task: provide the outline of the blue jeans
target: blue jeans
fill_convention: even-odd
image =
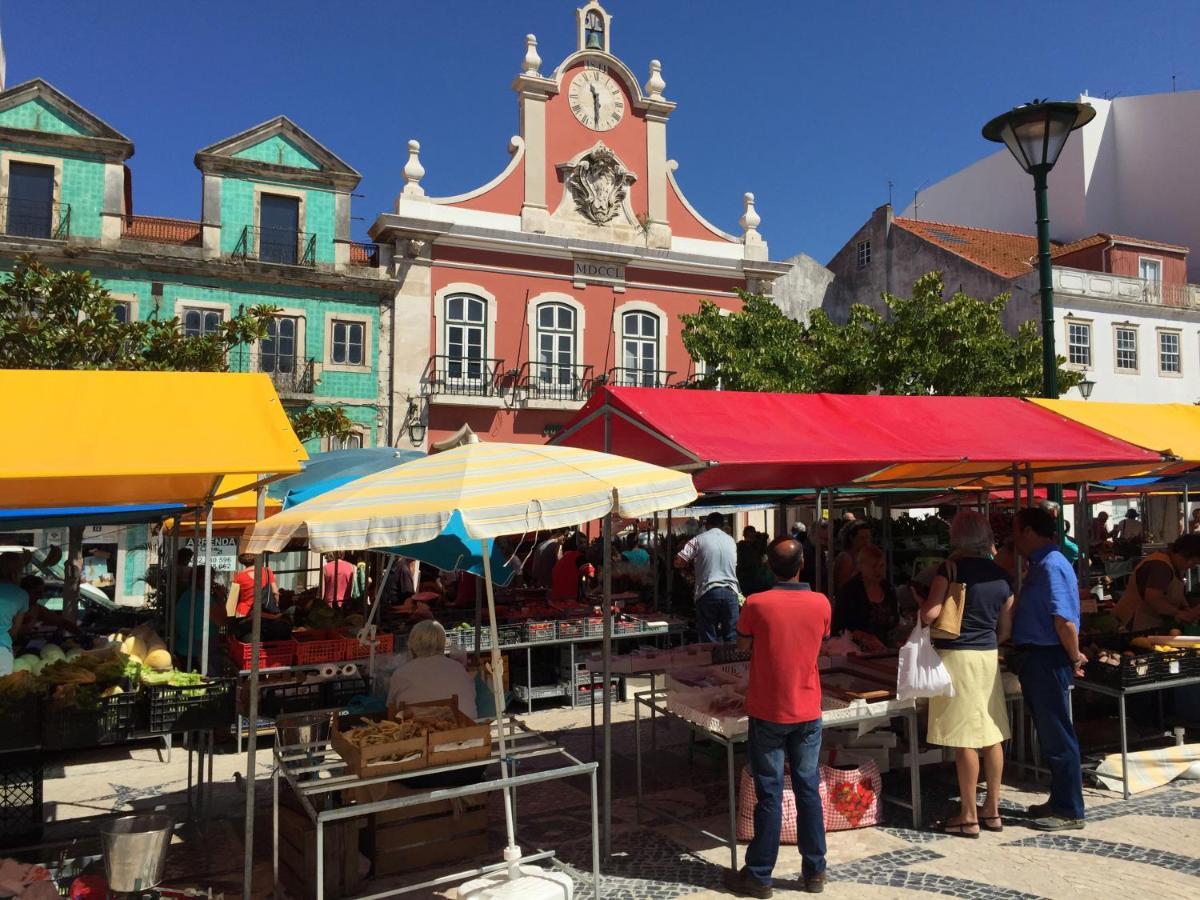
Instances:
[[[769,886],[780,845],[785,768],[789,770],[796,804],[798,847],[802,857],[802,873],[805,878],[825,872],[826,839],[820,795],[819,757],[822,731],[820,719],[796,724],[778,724],[751,717],[749,721],[749,761],[757,798],[754,814],[754,835],[745,855],[746,867],[756,880]]]
[[[1029,647],[1019,674],[1025,705],[1029,708],[1043,754],[1047,760],[1051,775],[1050,807],[1056,814],[1081,820],[1085,815],[1082,788],[1082,775],[1079,743],[1070,715],[1070,688],[1074,679],[1073,669],[1064,650],[1059,647]]]
[[[714,586],[697,599],[697,629],[700,642],[709,643],[737,643],[736,627],[739,616],[739,606],[736,592],[732,588]]]

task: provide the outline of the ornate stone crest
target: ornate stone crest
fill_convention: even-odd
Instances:
[[[579,213],[595,225],[604,225],[610,222],[622,212],[629,188],[636,179],[636,175],[626,170],[611,150],[601,143],[569,167],[566,183]]]

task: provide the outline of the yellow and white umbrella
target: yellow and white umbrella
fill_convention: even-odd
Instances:
[[[400,546],[432,540],[442,533],[455,510],[460,512],[469,537],[490,538],[536,530],[554,530],[597,519],[611,512],[630,519],[690,504],[697,495],[690,475],[615,455],[568,447],[475,442],[369,475],[257,523],[247,542],[245,553],[280,552],[293,538],[306,538],[311,549],[320,552],[362,550]]]
[[[690,475],[615,455],[569,447],[496,443],[472,443],[363,477],[256,524],[246,544],[246,552],[258,554],[282,550],[293,538],[306,538],[311,549],[322,552],[395,548],[438,538],[455,512],[460,513],[468,536],[482,541],[481,559],[488,560],[492,538],[530,531],[560,529],[613,514],[634,519],[662,510],[687,506],[698,497]],[[508,778],[500,642],[497,632],[492,567],[484,563],[483,568],[492,639],[493,690],[496,701],[502,777]],[[605,834],[611,807],[611,692],[606,689],[604,707],[605,745]],[[510,791],[504,790],[508,845],[505,852],[510,879],[520,878]],[[610,577],[607,566],[604,641],[606,686],[611,648]]]

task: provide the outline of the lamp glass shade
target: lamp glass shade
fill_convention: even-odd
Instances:
[[[1095,386],[1095,382],[1084,378],[1078,385],[1080,393],[1084,400],[1089,399]]]
[[[984,127],[983,134],[986,139],[1004,143],[1025,171],[1030,172],[1040,168],[1047,171],[1055,165],[1071,131],[1085,124],[1095,116],[1094,108],[1086,104],[1068,103],[1036,103],[1017,108],[994,119]]]

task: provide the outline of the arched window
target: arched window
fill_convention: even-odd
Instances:
[[[485,357],[487,342],[487,302],[481,298],[472,295],[460,294],[447,297],[445,309],[445,344],[446,354],[445,367],[446,379],[457,382],[484,382],[488,374]]]
[[[558,390],[570,392],[574,383],[577,345],[577,322],[575,309],[565,303],[549,302],[538,305],[536,315],[536,365],[532,375],[538,388],[545,392],[552,393]]]
[[[618,383],[629,386],[659,387],[660,373],[660,324],[658,316],[645,311],[630,311],[622,315],[622,370],[619,374]]]

